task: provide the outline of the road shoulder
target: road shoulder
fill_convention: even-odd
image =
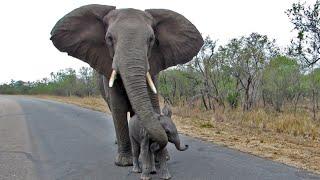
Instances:
[[[28,130],[25,119],[25,116],[19,104],[11,99],[8,99],[2,96],[0,96],[0,155],[0,179],[31,180],[36,179],[36,176],[33,164],[33,159],[30,146]]]

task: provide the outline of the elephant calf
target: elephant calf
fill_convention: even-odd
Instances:
[[[159,149],[159,145],[151,140],[146,130],[142,125],[142,122],[139,120],[137,115],[134,115],[129,121],[129,134],[131,142],[132,147],[133,159],[133,172],[139,173],[142,172],[141,179],[150,179],[150,174],[156,173],[155,162],[155,157],[159,161],[160,167],[160,177],[163,179],[170,179],[171,176],[168,170],[166,161],[167,159],[167,153],[166,148],[162,149]],[[166,105],[162,110],[163,115],[160,115],[158,118],[168,137],[168,141],[174,144],[177,150],[181,151],[185,151],[188,147],[188,145],[183,146],[181,145],[178,133],[176,127],[171,118],[171,111]],[[141,151],[142,170],[138,161],[140,153]]]

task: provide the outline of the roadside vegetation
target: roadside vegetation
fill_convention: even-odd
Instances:
[[[276,45],[276,41],[258,33],[254,33],[230,40],[226,45],[218,45],[219,42],[208,37],[205,38],[205,43],[200,52],[192,61],[186,64],[160,72],[158,84],[161,101],[173,107],[173,117],[180,132],[189,135],[271,159],[320,173],[320,66],[320,20],[319,11],[320,1],[318,0],[314,5],[308,6],[302,3],[293,4],[286,12],[293,25],[297,36],[287,48],[281,49]],[[36,95],[37,97],[51,99],[74,104],[100,111],[107,112],[106,104],[99,95],[97,84],[97,74],[92,69],[84,67],[77,72],[72,69],[67,69],[54,73],[50,73],[50,77],[34,82],[13,81],[9,83],[0,85],[0,94],[13,94]]]

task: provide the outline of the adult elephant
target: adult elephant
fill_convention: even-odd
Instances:
[[[156,93],[156,88],[153,82],[156,81],[156,77],[159,72],[171,66],[188,62],[196,55],[203,44],[203,40],[196,27],[183,16],[173,11],[162,9],[148,9],[144,11],[133,9],[117,9],[113,6],[101,5],[92,4],[80,7],[67,14],[58,21],[52,30],[51,35],[51,39],[56,48],[87,63],[104,76],[104,89],[110,96],[109,106],[112,112],[118,144],[118,152],[115,163],[120,166],[132,165],[132,158],[129,134],[128,133],[127,112],[130,111],[132,115],[137,114],[143,125],[148,132],[152,140],[158,143],[160,148],[164,148],[168,141],[165,131],[160,124],[159,119],[160,110],[158,97]]]

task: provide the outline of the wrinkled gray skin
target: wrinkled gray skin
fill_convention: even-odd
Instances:
[[[134,115],[129,122],[129,134],[131,142],[132,147],[133,159],[133,170],[131,171],[138,173],[142,172],[141,179],[150,179],[150,173],[156,173],[155,162],[155,155],[159,161],[160,167],[160,178],[165,179],[171,179],[171,174],[169,173],[166,161],[166,153],[165,149],[157,149],[159,148],[158,144],[149,139],[148,133],[142,125],[141,121],[139,120],[137,115]],[[159,120],[161,125],[165,130],[168,137],[168,141],[174,144],[177,150],[181,151],[185,151],[188,147],[188,145],[181,145],[179,136],[176,127],[171,118],[171,110],[166,106],[162,109],[163,115],[159,115]],[[142,170],[138,160],[141,153]]]
[[[158,143],[160,149],[164,148],[168,142],[168,138],[158,119],[160,113],[159,102],[157,94],[152,93],[146,82],[146,73],[150,72],[154,82],[156,83],[157,75],[160,71],[172,66],[185,63],[191,60],[198,52],[203,44],[203,40],[200,34],[194,25],[181,15],[173,11],[162,9],[149,9],[144,11],[133,9],[117,9],[113,6],[101,5],[97,5],[93,4],[80,7],[72,11],[59,20],[51,31],[51,39],[56,48],[62,52],[86,62],[103,76],[103,85],[101,88],[104,93],[109,95],[104,99],[109,99],[108,103],[112,112],[118,144],[118,152],[115,163],[116,165],[123,166],[132,165],[132,158],[127,119],[127,111],[131,112],[132,115],[136,114],[152,140]],[[108,88],[108,82],[113,69],[117,72],[117,77],[112,87]]]

